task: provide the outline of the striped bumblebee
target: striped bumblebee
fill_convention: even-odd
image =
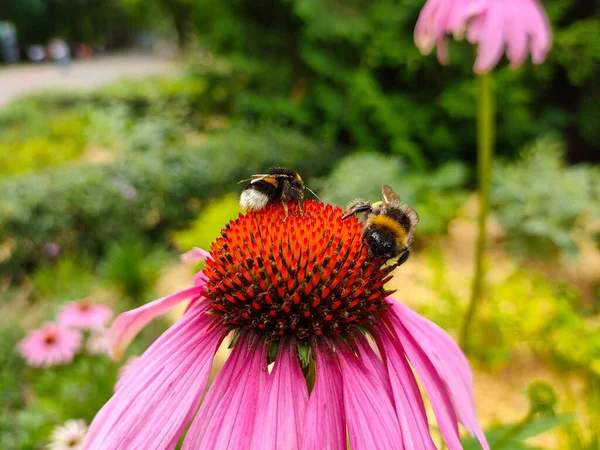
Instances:
[[[294,201],[298,203],[301,211],[303,213],[304,195],[304,190],[307,189],[316,196],[317,195],[305,186],[303,181],[299,174],[293,170],[281,167],[272,167],[263,174],[252,175],[250,178],[239,181],[241,182],[249,182],[242,191],[240,198],[240,206],[245,209],[252,211],[257,211],[265,208],[268,204],[273,203],[280,202],[285,210],[286,217],[288,213],[287,202]]]
[[[382,201],[372,204],[368,201],[356,200],[350,203],[341,219],[345,219],[356,214],[365,213],[362,219],[363,229],[363,238],[369,247],[370,257],[388,259],[399,257],[396,266],[403,264],[408,258],[410,254],[409,247],[413,239],[413,231],[419,220],[417,212],[409,206],[402,203],[401,199],[387,184],[382,187]]]

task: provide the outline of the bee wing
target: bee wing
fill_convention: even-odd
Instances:
[[[387,185],[383,185],[382,190],[382,198],[384,206],[399,207],[402,203],[401,198],[395,193],[391,187]]]
[[[241,180],[238,183],[250,182],[253,183],[257,181],[259,181],[267,177],[272,177],[272,175],[264,174],[255,174],[257,175],[252,175],[250,178]]]
[[[402,209],[406,215],[410,220],[411,224],[411,229],[415,227],[419,222],[419,218],[418,214],[415,209],[407,205],[402,205]]]

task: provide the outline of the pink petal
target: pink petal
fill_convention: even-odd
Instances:
[[[192,424],[189,429],[183,444],[182,450],[231,450],[248,449],[251,442],[259,399],[263,395],[268,373],[266,352],[267,348],[266,342],[261,337],[251,335],[241,337],[236,344],[231,355],[217,376]]]
[[[463,0],[459,1],[455,1],[453,7],[449,12],[445,32],[456,35],[462,35],[466,29],[469,21],[474,17],[482,13],[485,9],[487,5],[487,0]]]
[[[475,63],[474,69],[476,73],[485,73],[491,70],[498,62],[502,56],[505,44],[504,40],[503,5],[498,1],[491,3],[489,7],[483,16],[485,22],[478,40],[477,57]]]
[[[416,372],[430,400],[440,431],[449,450],[462,450],[462,446],[459,438],[458,423],[454,409],[445,385],[431,362],[412,336],[406,330],[398,320],[389,319],[389,326],[397,333],[397,337],[402,344],[409,360]]]
[[[404,349],[399,341],[384,329],[378,339],[382,352],[385,356],[387,369],[391,385],[400,427],[403,431],[402,436],[405,448],[417,450],[432,450],[436,449],[430,434],[428,421],[421,393],[404,353]]]
[[[546,56],[552,45],[552,33],[548,18],[543,8],[537,0],[531,0],[531,5],[530,6],[531,12],[527,16],[527,26],[531,39],[531,47],[532,59],[535,64],[540,64],[545,60]]]
[[[528,50],[527,46],[528,42],[528,35],[525,26],[525,20],[526,12],[512,8],[505,8],[505,22],[507,45],[507,49],[506,53],[512,67],[517,67],[523,64],[527,58]]]
[[[202,261],[204,261],[210,257],[210,252],[209,252],[195,246],[193,249],[180,255],[180,259],[183,263],[187,264],[194,265]]]
[[[316,375],[315,384],[310,395],[305,424],[304,450],[347,450],[346,441],[346,432],[342,383],[342,378],[335,354],[327,344],[313,346],[316,362]]]
[[[429,54],[435,45],[434,30],[435,24],[433,23],[435,10],[437,9],[439,0],[434,1],[430,0],[425,5],[421,11],[414,30],[414,40],[421,53],[425,55]]]
[[[182,301],[192,296],[199,295],[204,289],[204,283],[195,286],[151,302],[133,310],[128,311],[118,316],[113,323],[109,331],[109,344],[111,355],[114,359],[119,360],[123,357],[125,350],[138,333],[155,317],[164,313]]]
[[[471,434],[475,435],[484,449],[489,449],[485,436],[477,420],[475,412],[475,404],[473,394],[473,379],[467,359],[457,345],[446,332],[430,321],[424,318],[400,303],[393,301],[392,308],[394,319],[395,327],[405,329],[414,339],[435,368],[445,385],[460,421]]]
[[[448,41],[446,37],[442,37],[437,43],[437,57],[439,62],[443,65],[447,65],[449,61]]]
[[[195,308],[184,315],[181,320],[164,333],[140,358],[132,369],[122,380],[122,385],[96,416],[86,437],[83,448],[91,450],[102,449],[150,449],[157,450],[174,449],[182,432],[191,420],[199,404],[209,375],[213,357],[226,332],[214,317],[207,315],[202,308]]]
[[[381,382],[385,387],[387,393],[392,399],[392,389],[387,371],[379,355],[377,355],[366,338],[362,336],[358,336],[355,341],[360,359],[369,373],[377,375]]]
[[[392,401],[386,390],[385,386],[377,375],[369,372],[366,367],[350,349],[340,339],[336,344],[343,380],[343,391],[345,412],[347,423],[350,446],[353,450],[398,450],[404,449],[400,427]]]
[[[251,448],[259,450],[276,450],[280,449],[293,450],[298,450],[302,448],[305,415],[308,402],[308,392],[307,385],[299,364],[294,341],[281,341],[279,350],[279,354],[267,382],[265,393],[259,403],[258,414],[259,419],[256,424]]]

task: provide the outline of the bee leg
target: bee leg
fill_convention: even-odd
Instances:
[[[288,216],[288,210],[287,203],[284,199],[282,202],[282,204],[285,214],[286,219]]]
[[[344,213],[342,217],[342,220],[347,218],[353,215],[365,212],[372,212],[372,206],[370,202],[366,201],[358,201],[350,204],[348,208]]]
[[[394,269],[398,267],[406,262],[410,255],[410,251],[409,249],[405,249],[407,250],[401,254],[394,265]]]
[[[305,201],[301,200],[297,203],[299,203],[299,205],[300,212],[303,216],[304,212],[304,202]]]

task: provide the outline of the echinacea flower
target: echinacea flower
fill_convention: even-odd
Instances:
[[[475,72],[482,73],[488,72],[497,64],[505,50],[512,67],[518,67],[524,63],[530,49],[533,63],[540,64],[544,61],[552,43],[551,31],[547,16],[538,0],[428,0],[421,12],[414,33],[415,42],[423,54],[428,54],[437,45],[439,61],[444,64],[448,61],[447,46],[447,35],[452,34],[457,40],[466,35],[469,42],[477,45],[477,56],[474,68]]]
[[[186,299],[191,299],[182,318],[157,339],[120,380],[120,386],[94,419],[84,443],[85,449],[174,449],[189,424],[182,450],[323,450],[352,450],[435,449],[420,389],[412,369],[416,372],[431,402],[441,434],[450,450],[461,450],[458,423],[477,436],[483,449],[489,449],[475,416],[471,373],[465,357],[446,332],[391,298],[385,286],[394,268],[370,257],[362,239],[362,227],[355,217],[343,221],[341,209],[307,200],[303,213],[293,204],[288,217],[279,203],[256,212],[249,212],[230,222],[212,247],[204,269],[196,277],[194,286],[118,316],[109,333],[112,351],[119,358],[133,338],[151,319]],[[201,402],[215,353],[225,336],[233,334],[231,354]],[[314,386],[306,381],[305,374],[314,372]]]
[[[97,304],[87,297],[78,301],[70,302],[63,306],[62,310],[59,316],[59,323],[64,326],[73,327],[83,329],[89,329],[104,328],[112,316],[112,310],[106,306]]]
[[[47,447],[48,450],[81,450],[87,430],[87,426],[84,420],[76,420],[72,419],[67,421],[64,425],[55,428],[52,433],[50,442]]]
[[[81,347],[82,338],[79,331],[66,328],[53,323],[46,323],[41,327],[34,330],[17,345],[17,349],[28,365],[35,367],[57,365],[70,363]]]

